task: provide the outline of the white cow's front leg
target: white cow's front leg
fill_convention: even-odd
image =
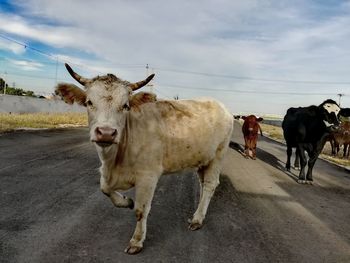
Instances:
[[[151,208],[151,204],[154,194],[155,189],[158,181],[158,176],[147,176],[140,178],[142,180],[137,181],[135,187],[135,209],[137,221],[136,228],[127,248],[125,250],[126,253],[131,254],[135,254],[141,251],[143,247],[143,243],[146,237],[147,219],[149,212]]]
[[[110,189],[110,187],[106,184],[104,179],[103,176],[101,176],[100,181],[100,187],[102,192],[111,199],[112,203],[117,207],[134,209],[134,203],[132,199],[122,195],[120,193]]]
[[[110,193],[110,198],[112,202],[116,207],[127,208],[133,209],[134,207],[134,203],[132,199],[128,197],[123,195],[120,193],[116,191],[114,191]]]

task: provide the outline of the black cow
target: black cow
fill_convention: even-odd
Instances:
[[[300,163],[301,167],[299,175],[298,183],[312,183],[313,180],[312,175],[312,171],[315,163],[326,142],[327,135],[339,125],[338,115],[340,110],[339,106],[335,101],[328,99],[318,106],[313,105],[308,107],[290,108],[288,109],[283,121],[282,126],[284,135],[287,145],[287,156],[286,169],[290,172],[290,160],[292,152],[292,148],[296,147],[296,165],[300,156]],[[305,177],[305,167],[308,162],[308,170]],[[309,159],[308,161],[306,156],[305,151],[308,153]]]
[[[339,112],[338,116],[346,117],[350,117],[350,108],[341,108],[340,112]]]

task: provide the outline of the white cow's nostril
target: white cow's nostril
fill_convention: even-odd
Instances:
[[[99,136],[102,136],[102,133],[100,129],[99,128],[98,126],[95,131],[95,134]]]
[[[97,127],[95,130],[96,142],[111,143],[113,143],[115,138],[116,138],[117,132],[117,130],[109,127]]]

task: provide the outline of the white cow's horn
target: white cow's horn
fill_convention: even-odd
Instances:
[[[134,83],[130,84],[131,87],[133,91],[134,91],[144,86],[150,82],[155,75],[156,74],[152,74],[149,76],[144,80]]]
[[[66,62],[65,65],[65,66],[68,71],[73,78],[80,83],[80,84],[85,85],[89,80],[81,76],[75,72],[73,70]]]

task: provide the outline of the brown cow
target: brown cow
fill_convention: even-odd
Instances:
[[[260,129],[260,133],[262,137],[263,136],[261,128],[258,122],[259,122],[263,120],[264,119],[260,117],[258,118],[254,115],[251,115],[247,116],[241,116],[244,121],[242,128],[242,130],[245,142],[245,156],[246,158],[251,157],[252,159],[256,159],[256,148],[258,136],[258,132]],[[252,154],[249,153],[251,152]]]
[[[332,155],[336,156],[340,150],[340,146],[344,145],[343,154],[343,158],[347,157],[349,156],[349,152],[347,152],[348,146],[350,143],[350,122],[348,121],[342,121],[338,129],[330,134],[327,138],[330,142],[332,149]]]

